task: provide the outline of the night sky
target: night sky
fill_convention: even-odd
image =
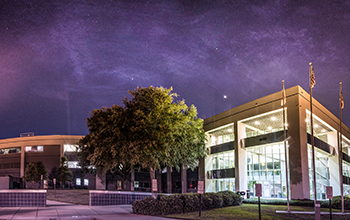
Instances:
[[[316,81],[312,96],[339,118],[339,82],[343,82],[345,106],[343,110],[343,123],[350,125],[350,1],[309,0],[305,1],[217,1],[161,0],[157,1],[77,0],[54,1],[44,0],[30,1],[0,0],[0,138],[17,137],[24,132],[33,132],[37,135],[56,134],[87,134],[85,120],[93,109],[122,104],[121,100],[138,86],[155,86],[172,87],[188,105],[193,104],[198,108],[199,117],[206,118],[234,107],[281,90],[283,79],[287,88],[299,85],[309,92],[308,63],[313,61]]]

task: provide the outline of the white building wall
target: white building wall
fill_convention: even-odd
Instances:
[[[340,195],[340,191],[339,164],[338,156],[339,154],[338,150],[337,135],[337,131],[332,131],[327,134],[328,144],[334,147],[335,147],[335,155],[329,157],[329,166],[330,182],[330,186],[334,187],[333,188],[333,195],[335,196]]]

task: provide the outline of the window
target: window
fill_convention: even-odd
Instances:
[[[89,184],[89,180],[88,179],[84,179],[84,186],[88,186]]]
[[[64,152],[76,152],[77,146],[75,145],[64,145]]]
[[[21,153],[21,147],[17,147],[13,148],[10,148],[0,149],[0,154],[8,154],[17,153]]]
[[[76,185],[80,186],[81,184],[81,179],[80,178],[76,178]]]
[[[25,151],[28,152],[42,152],[44,151],[44,147],[42,146],[25,146]]]
[[[82,168],[78,165],[78,161],[68,161],[68,168]]]

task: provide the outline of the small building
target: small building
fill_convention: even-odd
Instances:
[[[254,183],[262,183],[263,198],[286,198],[287,192],[287,181],[289,182],[290,194],[291,199],[314,199],[310,112],[310,95],[298,85],[286,90],[285,119],[287,152],[285,151],[284,142],[283,109],[281,104],[282,98],[282,93],[278,92],[242,105],[208,118],[204,120],[204,127],[207,137],[207,147],[210,153],[205,159],[205,165],[204,172],[200,173],[205,180],[205,192],[214,192],[227,190],[234,191],[244,191],[249,190],[254,197]],[[317,199],[326,199],[326,186],[333,186],[333,195],[340,195],[340,179],[338,157],[338,136],[340,120],[316,100],[313,97],[313,117],[317,195]],[[350,129],[343,123],[342,128],[343,182],[344,195],[350,194],[350,159],[349,155],[350,135]],[[285,165],[285,158],[287,158],[287,169]],[[288,173],[288,180],[286,178],[286,169]]]
[[[105,175],[96,175],[91,173],[87,174],[83,173],[81,168],[78,164],[78,160],[76,152],[76,146],[78,142],[83,136],[81,135],[46,135],[44,136],[31,136],[3,139],[0,140],[0,177],[3,184],[0,185],[0,188],[26,188],[25,183],[22,178],[25,174],[26,168],[29,163],[36,163],[42,160],[47,172],[47,176],[60,166],[60,158],[65,155],[68,159],[68,167],[73,174],[73,182],[64,187],[79,189],[98,189],[121,190],[121,177],[109,172]],[[173,168],[170,176],[166,174],[166,169],[163,171],[157,171],[157,178],[159,179],[158,186],[159,192],[167,192],[178,193],[182,192],[182,175]],[[149,172],[143,169],[138,169],[129,175],[123,189],[127,190],[147,192],[151,192],[151,182]],[[182,172],[186,172],[185,179],[187,178],[186,191],[191,192],[196,191],[198,176],[198,172],[196,168],[194,171],[188,170]],[[53,181],[48,179],[47,186],[53,188]],[[30,184],[27,187],[39,187],[39,184]],[[167,178],[170,178],[168,182]]]

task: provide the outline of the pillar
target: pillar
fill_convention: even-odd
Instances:
[[[131,172],[130,187],[130,191],[136,191],[134,189],[135,175],[135,171],[133,171]]]
[[[298,96],[294,96],[292,97],[288,97],[286,104],[287,110],[288,135],[289,155],[289,165],[290,185],[291,199],[310,199],[310,190],[309,178],[308,157],[307,135],[306,118],[306,110],[308,107],[309,102],[299,103],[300,97]]]
[[[158,170],[156,171],[157,185],[157,189],[158,193],[162,193],[162,170]]]
[[[172,167],[168,166],[167,167],[167,193],[172,193]]]
[[[241,191],[246,191],[247,189],[247,159],[246,150],[244,149],[244,145],[245,131],[245,127],[243,123],[239,122],[235,122],[234,125],[234,132],[235,138],[234,142],[235,160],[234,165],[235,163],[235,190],[236,192]]]
[[[20,178],[22,178],[25,174],[25,146],[21,146],[21,155],[20,170]]]
[[[106,190],[106,174],[104,173],[98,173],[100,174],[96,174],[96,190]]]
[[[333,132],[328,132],[327,135],[328,144],[334,147],[335,153],[331,156],[329,158],[329,168],[330,182],[330,186],[334,187],[333,188],[333,195],[336,196],[341,194],[340,185],[339,166],[339,160],[338,155],[339,157],[337,138],[337,131],[331,131]]]
[[[181,165],[181,175],[182,189],[182,193],[187,193],[187,168],[183,165]]]

